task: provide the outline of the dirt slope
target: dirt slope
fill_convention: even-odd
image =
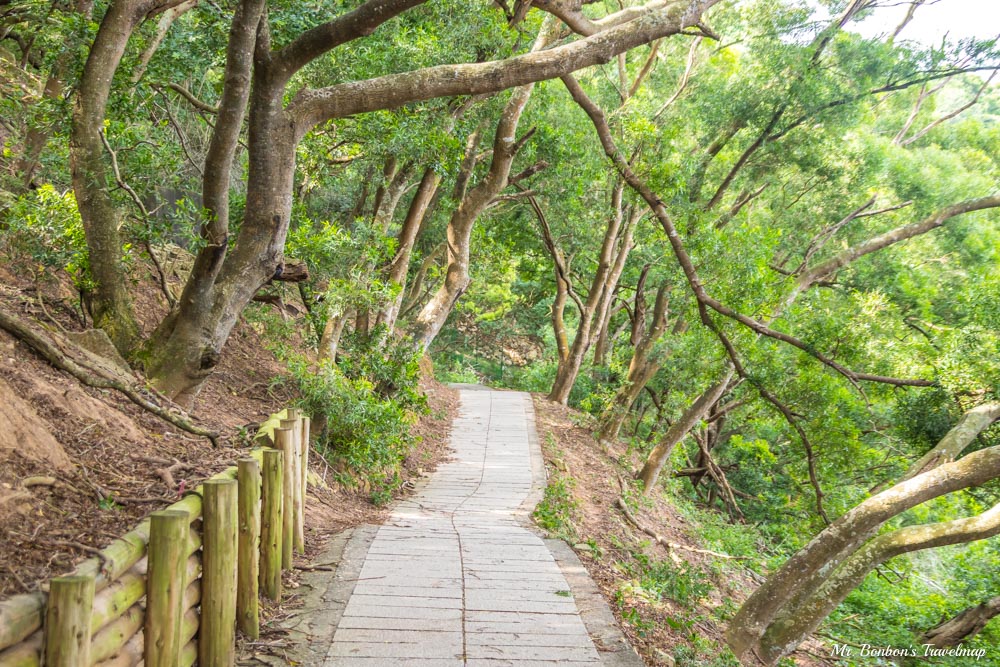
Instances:
[[[549,476],[549,491],[535,518],[557,536],[568,540],[601,590],[628,637],[648,665],[668,667],[727,667],[735,664],[730,654],[727,660],[723,633],[726,620],[755,586],[756,576],[735,560],[710,553],[696,536],[698,527],[683,516],[663,492],[642,498],[631,480],[632,471],[638,469],[639,459],[620,445],[607,452],[592,438],[589,416],[547,400],[543,395],[534,395],[537,427]],[[828,665],[817,646],[807,643],[793,657],[797,665]],[[635,520],[674,547],[664,547],[628,519],[617,503],[623,496]]]
[[[222,433],[218,449],[140,409],[116,392],[91,389],[48,364],[7,333],[0,330],[0,513],[0,598],[36,589],[46,579],[66,572],[136,524],[145,515],[177,500],[185,490],[233,464],[247,446],[259,422],[296,399],[290,383],[278,381],[286,375],[253,327],[240,320],[224,349],[219,367],[200,394],[190,413],[201,423]],[[71,333],[82,330],[73,290],[64,282],[45,283],[41,301],[37,290],[0,266],[0,308],[44,328],[59,328]],[[306,509],[310,542],[319,543],[324,537],[349,525],[371,521],[383,511],[371,504],[363,489],[343,489],[332,484],[328,490],[317,488]],[[447,388],[425,382],[433,411],[415,429],[425,440],[406,464],[406,477],[418,476],[441,458],[456,400]],[[138,291],[138,309],[147,333],[167,308],[161,293],[150,283]],[[322,476],[321,458],[314,455],[314,467]]]

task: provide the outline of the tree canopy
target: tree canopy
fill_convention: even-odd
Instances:
[[[737,658],[774,664],[821,624],[856,637],[844,619],[855,613],[871,620],[885,642],[903,642],[968,607],[995,604],[998,583],[975,572],[996,570],[1000,370],[1000,106],[997,40],[947,40],[931,47],[907,40],[906,23],[877,38],[862,37],[852,26],[888,3],[877,0],[833,0],[815,5],[784,0],[525,1],[509,2],[100,0],[0,2],[0,240],[5,258],[38,281],[62,274],[78,289],[80,318],[101,329],[162,397],[188,406],[218,364],[235,322],[273,304],[300,303],[290,326],[309,344],[306,358],[288,356],[306,391],[330,412],[349,411],[328,397],[386,401],[409,382],[414,358],[428,352],[441,376],[532,390],[593,414],[599,440],[627,439],[645,462],[636,472],[646,493],[666,489],[755,528],[774,561],[773,577],[732,619],[729,641]],[[940,596],[917,606],[915,628],[885,598],[917,598],[930,569]],[[163,294],[156,316],[137,312],[134,283],[152,279]],[[895,586],[867,574],[890,560],[905,576]],[[358,468],[384,461],[360,444],[349,458]],[[997,641],[1000,629],[986,619],[968,641]],[[927,564],[930,547],[950,549],[950,564]],[[405,438],[393,422],[391,455]],[[814,574],[793,583],[799,564]]]

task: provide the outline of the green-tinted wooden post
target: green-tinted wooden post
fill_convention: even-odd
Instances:
[[[187,512],[176,510],[165,510],[151,514],[150,535],[148,550],[147,599],[144,623],[144,660],[146,667],[178,667],[181,647],[181,620],[184,612],[183,603],[188,555],[190,518]]]
[[[281,595],[281,576],[283,513],[283,452],[273,449],[268,449],[263,451],[263,467],[260,572],[260,585],[265,596],[269,599],[279,602]]]
[[[203,539],[201,612],[198,644],[199,650],[199,663],[208,667],[229,667],[235,664],[235,630],[237,562],[237,481],[231,480],[206,480],[203,489]]]
[[[48,667],[78,667],[90,665],[91,617],[95,586],[94,576],[66,576],[54,578],[50,581],[50,590],[47,604],[44,631],[44,664]]]
[[[295,467],[295,454],[294,431],[290,428],[281,427],[274,430],[276,447],[283,452],[283,495],[282,548],[282,568],[286,570],[292,568],[295,516],[295,491],[297,475]],[[283,425],[286,420],[282,420]]]
[[[252,639],[259,638],[259,606],[258,595],[259,559],[261,475],[259,466],[256,460],[251,458],[238,460],[238,522],[239,526],[238,547],[237,621],[237,627],[246,635]]]

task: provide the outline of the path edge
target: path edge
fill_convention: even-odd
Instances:
[[[603,666],[610,667],[644,667],[645,663],[631,645],[621,629],[607,602],[572,548],[563,539],[547,538],[543,540],[558,565],[570,588],[582,620],[598,651]]]
[[[280,658],[276,656],[261,656],[257,659],[272,665],[288,665],[290,660],[305,667],[319,666],[326,663],[336,630],[359,578],[368,550],[381,526],[372,524],[363,524],[334,535],[323,550],[311,561],[336,568],[332,577],[327,570],[315,570],[304,572],[297,592],[303,602],[295,612],[277,626],[293,636],[296,648]]]
[[[547,538],[543,536],[543,541],[558,565],[569,586],[586,629],[597,649],[603,665],[607,667],[644,667],[645,663],[628,641],[604,597],[570,545],[561,539]],[[538,434],[533,394],[524,392],[523,396],[526,402],[525,411],[529,426],[527,430],[532,472],[532,490],[519,508],[529,528],[537,533],[541,532],[530,519],[534,508],[543,498],[548,480]]]

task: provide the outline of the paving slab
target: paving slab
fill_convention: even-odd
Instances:
[[[574,563],[531,529],[530,514],[544,490],[544,468],[535,430],[532,402],[528,394],[461,387],[461,411],[452,428],[453,459],[441,465],[416,495],[397,504],[387,521],[373,534],[364,531],[364,563],[353,565],[350,588],[338,588],[340,609],[324,661],[323,667],[352,667],[405,665],[417,667],[585,666],[642,664],[627,645],[616,627],[606,628],[609,612],[593,585],[580,587],[580,577],[587,578],[578,561]],[[594,624],[592,609],[604,604],[602,623]],[[359,545],[346,549],[356,557]]]

